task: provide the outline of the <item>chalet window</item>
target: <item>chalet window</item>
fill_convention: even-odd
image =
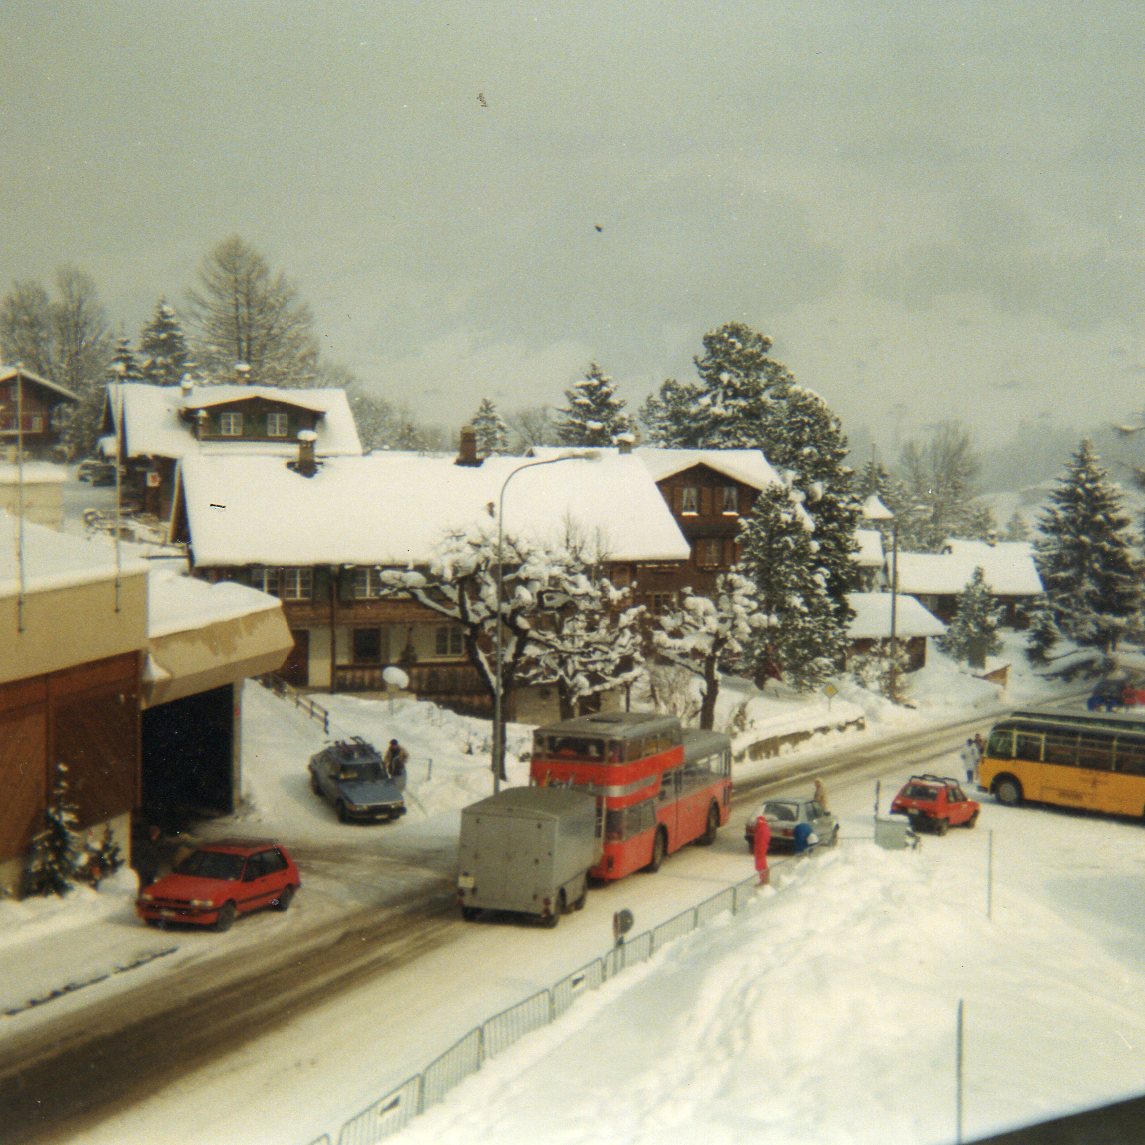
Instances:
[[[697,487],[690,486],[680,488],[680,512],[684,514],[698,514],[699,510],[699,500]]]
[[[251,586],[269,594],[279,596],[280,581],[279,568],[256,566],[250,570],[250,582]]]
[[[738,487],[734,486],[724,486],[722,489],[722,514],[738,515]]]
[[[370,628],[354,628],[352,636],[352,646],[353,662],[357,664],[378,664],[387,658],[388,650],[385,646],[382,629],[377,627]]]
[[[464,636],[462,627],[453,625],[438,626],[435,631],[435,654],[440,657],[457,657],[464,654]]]
[[[285,600],[310,600],[313,595],[313,568],[282,568],[280,578],[281,598]]]
[[[382,595],[382,586],[380,570],[370,567],[355,567],[353,571],[353,599],[358,600],[376,599]]]
[[[29,431],[33,433],[38,433],[43,432],[44,426],[43,415],[38,413],[30,415],[29,424]]]
[[[652,592],[644,594],[644,604],[651,615],[658,616],[675,608],[675,592]]]
[[[288,415],[284,412],[269,412],[266,417],[267,433],[268,437],[276,437],[285,438],[288,434]]]
[[[243,416],[241,412],[223,412],[219,418],[220,435],[225,436],[237,437],[243,434]]]
[[[721,538],[702,538],[696,542],[695,551],[695,559],[698,566],[705,568],[719,567],[722,563],[723,545]]]

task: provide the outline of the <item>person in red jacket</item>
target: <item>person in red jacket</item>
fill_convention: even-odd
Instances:
[[[765,816],[761,814],[757,820],[753,840],[753,852],[760,885],[768,884],[769,878],[768,861],[767,857],[770,843],[771,831]]]

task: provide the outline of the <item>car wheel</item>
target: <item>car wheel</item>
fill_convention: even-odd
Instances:
[[[661,867],[667,851],[667,838],[663,827],[656,830],[653,845],[651,858],[645,869],[650,873],[656,873]]]
[[[941,818],[936,820],[934,825],[936,833],[941,836],[945,835],[949,828],[949,819]]]
[[[234,902],[227,902],[219,909],[215,926],[216,931],[224,932],[230,929],[234,922],[237,916],[237,909]]]
[[[710,807],[706,827],[704,833],[696,840],[698,844],[705,846],[710,846],[715,842],[719,827],[719,811],[717,806],[714,802]]]
[[[316,775],[312,774],[310,780],[310,785],[314,794],[321,795],[321,789],[319,781]]]
[[[289,909],[296,889],[293,885],[287,885],[280,893],[278,897],[274,902],[275,908],[280,911],[285,911]]]
[[[833,847],[837,845],[839,838],[839,833],[840,827],[836,825],[832,833],[827,846]]]
[[[994,794],[1000,804],[1009,807],[1016,807],[1021,804],[1023,797],[1022,787],[1019,781],[1010,776],[1004,776],[996,781],[994,787]]]
[[[345,823],[349,821],[345,803],[339,800],[336,805],[337,816],[340,822]]]
[[[969,829],[974,828],[978,819],[979,812],[975,810],[966,822],[965,826]]]

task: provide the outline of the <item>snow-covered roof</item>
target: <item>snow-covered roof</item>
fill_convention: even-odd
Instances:
[[[22,367],[0,366],[0,383],[14,379],[18,373],[23,380],[33,382],[50,390],[70,400],[78,402],[80,398],[75,392],[59,384],[44,378]]]
[[[891,593],[848,593],[848,601],[855,614],[848,627],[848,634],[852,640],[890,638]],[[945,633],[945,625],[912,596],[900,592],[895,595],[895,627],[896,639],[937,636]]]
[[[961,593],[973,576],[976,567],[981,567],[987,584],[994,596],[1032,596],[1043,592],[1043,586],[1035,565],[1031,547],[1025,543],[1013,543],[991,546],[983,542],[956,542],[959,551],[939,554],[898,553],[898,583],[902,592],[935,595],[956,595]]]
[[[862,567],[881,567],[885,559],[882,536],[878,530],[872,529],[858,529],[855,536],[859,546],[858,552],[854,555],[856,562]]]
[[[286,566],[333,564],[406,566],[426,563],[446,534],[490,521],[504,491],[504,533],[555,541],[562,537],[569,522],[616,561],[686,560],[691,549],[640,459],[605,450],[595,459],[536,466],[524,458],[494,457],[475,467],[457,466],[452,459],[383,453],[326,459],[313,477],[302,477],[277,458],[249,455],[204,455],[184,457],[182,475],[194,560],[200,566],[259,564]]]
[[[760,449],[673,449],[650,446],[639,446],[630,450],[631,455],[639,458],[656,482],[699,465],[704,465],[719,473],[757,489],[761,489],[779,482],[779,477]],[[533,450],[532,455],[539,458],[555,456],[565,450],[555,447],[538,447]],[[593,448],[593,452],[604,457],[621,453],[616,447]]]
[[[216,623],[238,619],[258,613],[281,608],[281,600],[261,591],[231,582],[212,584],[170,567],[159,566],[150,568],[148,600],[148,637],[152,638],[203,628]]]
[[[102,536],[82,537],[61,533],[25,520],[21,532],[18,517],[0,511],[0,596],[12,596],[20,591],[18,555],[22,544],[25,589],[30,592],[47,591],[102,581],[114,577],[118,569],[120,576],[143,575],[147,570],[147,562],[131,556],[126,546],[121,546],[118,561],[114,541]]]
[[[331,388],[293,389],[266,386],[227,384],[194,386],[187,388],[134,383],[114,384],[108,385],[108,404],[114,423],[118,422],[119,405],[122,401],[127,457],[154,456],[177,458],[193,453],[231,452],[260,453],[275,456],[294,456],[298,447],[294,439],[277,442],[226,441],[201,442],[195,439],[193,427],[179,416],[181,412],[208,408],[216,405],[257,398],[290,405],[321,414],[316,425],[318,456],[359,455],[363,451],[345,391]]]

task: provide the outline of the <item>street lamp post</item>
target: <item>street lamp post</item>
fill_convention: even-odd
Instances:
[[[890,595],[890,639],[887,670],[888,695],[892,702],[897,702],[896,653],[897,625],[898,551],[898,517],[880,501],[877,495],[872,493],[864,503],[861,514],[864,518],[873,522],[891,522],[892,552]]]
[[[503,632],[502,611],[504,571],[503,567],[504,519],[504,505],[506,491],[512,479],[525,470],[566,461],[593,459],[596,455],[593,451],[562,453],[557,456],[528,462],[515,468],[505,479],[500,488],[497,513],[496,572],[496,602],[494,712],[492,763],[494,795],[498,793],[505,766],[505,726],[503,706],[504,673],[503,656]]]

